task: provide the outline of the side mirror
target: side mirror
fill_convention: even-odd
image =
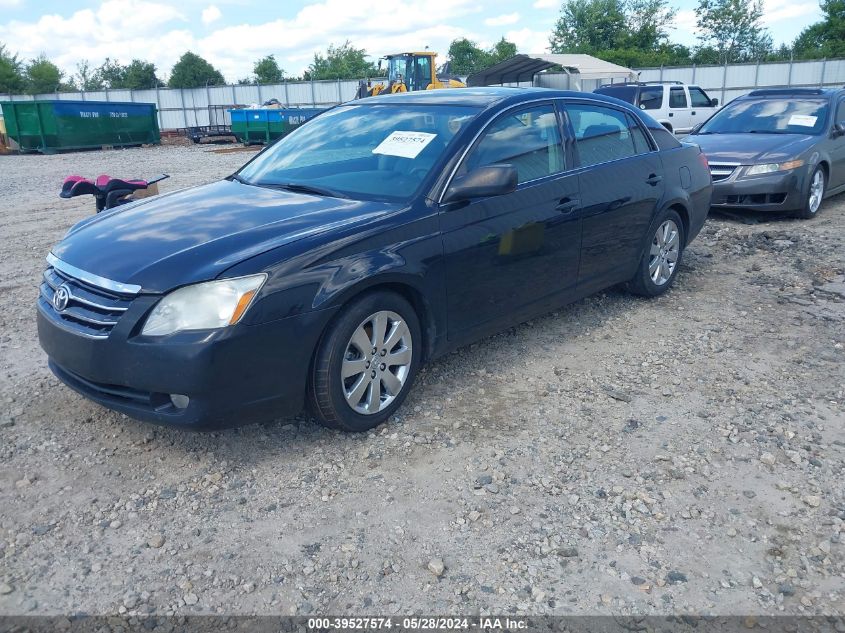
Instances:
[[[719,99],[717,98],[712,98],[710,101],[711,106],[713,107],[717,107],[719,104]]]
[[[503,164],[480,167],[454,179],[445,193],[442,202],[451,202],[503,195],[515,191],[518,183],[518,176],[517,169],[511,165]]]
[[[838,138],[845,135],[845,122],[836,122],[833,127],[832,134],[833,138]]]
[[[703,125],[703,123],[700,123],[696,125],[691,129],[689,134],[692,135],[697,134]]]

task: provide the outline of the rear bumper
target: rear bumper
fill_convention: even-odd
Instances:
[[[758,211],[789,211],[801,208],[804,202],[803,198],[805,174],[803,169],[747,178],[739,178],[735,175],[723,181],[714,182],[712,207],[739,209]]]
[[[302,411],[311,358],[319,337],[333,310],[315,311],[260,325],[238,325],[222,330],[180,333],[157,340],[139,336],[124,336],[117,326],[106,339],[96,339],[80,336],[62,327],[51,314],[50,309],[39,302],[37,321],[40,344],[48,355],[50,368],[63,383],[84,396],[106,407],[140,420],[192,430],[211,430],[294,415]],[[170,393],[189,397],[188,406],[180,409],[171,402]]]

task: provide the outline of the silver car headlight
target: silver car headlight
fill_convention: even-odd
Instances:
[[[160,300],[148,317],[142,330],[142,335],[161,336],[187,330],[198,330],[222,328],[237,323],[244,315],[267,278],[265,273],[244,277],[199,283],[178,289],[168,294]]]
[[[773,173],[781,171],[785,171],[797,168],[804,164],[804,160],[794,160],[782,163],[777,163],[753,165],[749,167],[746,172],[747,176],[759,175]]]

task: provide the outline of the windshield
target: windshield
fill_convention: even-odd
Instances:
[[[352,198],[397,201],[407,201],[414,195],[435,164],[444,154],[447,146],[455,136],[479,111],[475,107],[418,105],[354,105],[337,107],[318,116],[279,141],[237,173],[240,180],[252,185],[308,188],[325,191]]]
[[[765,133],[780,134],[820,134],[823,130],[827,119],[828,103],[825,99],[794,98],[772,99],[772,98],[752,100],[741,100],[728,105],[711,118],[700,130],[699,134]]]

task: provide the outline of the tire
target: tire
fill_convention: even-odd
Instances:
[[[822,203],[826,189],[827,183],[826,172],[822,166],[817,166],[813,171],[809,179],[804,195],[804,200],[803,205],[796,214],[797,217],[803,219],[811,219],[817,215]]]
[[[376,291],[360,296],[344,307],[328,327],[318,345],[309,382],[309,398],[314,415],[319,423],[329,428],[351,432],[365,432],[385,422],[401,405],[411,387],[419,366],[422,342],[419,319],[413,307],[401,296],[389,291]],[[377,334],[380,329],[385,336]]]
[[[684,225],[678,213],[669,209],[659,214],[652,223],[647,234],[650,238],[646,244],[635,275],[628,283],[628,288],[632,293],[649,297],[661,295],[671,287],[678,272],[681,263],[685,241]]]

